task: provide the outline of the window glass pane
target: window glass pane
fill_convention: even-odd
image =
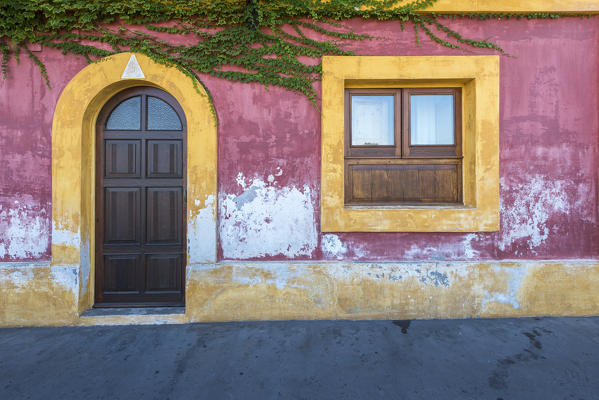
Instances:
[[[455,144],[454,126],[454,95],[411,95],[411,103],[410,118],[411,124],[410,128],[412,145],[451,145]]]
[[[173,108],[168,104],[159,98],[148,96],[148,115],[147,119],[148,125],[148,130],[181,130],[182,126],[178,116]]]
[[[394,145],[394,96],[377,96],[351,96],[351,135],[352,145]]]
[[[140,130],[141,128],[140,124],[141,120],[140,112],[141,100],[140,96],[136,96],[120,103],[111,113],[106,123],[106,130]]]

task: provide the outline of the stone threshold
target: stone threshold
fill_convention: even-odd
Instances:
[[[110,316],[137,315],[166,315],[185,314],[185,307],[115,307],[113,308],[92,308],[84,312],[81,317]]]
[[[185,315],[185,307],[164,307],[142,308],[137,307],[135,308],[93,308],[84,312],[78,319],[77,324],[81,326],[104,325],[148,325],[171,324],[180,324],[187,323],[188,319]]]

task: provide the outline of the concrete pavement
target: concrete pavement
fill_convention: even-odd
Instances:
[[[310,321],[219,323],[147,326],[116,326],[0,329],[0,399],[391,399],[599,399],[599,318],[526,318],[522,319],[379,321]]]

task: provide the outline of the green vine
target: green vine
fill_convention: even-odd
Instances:
[[[396,0],[116,0],[9,0],[0,5],[0,50],[2,75],[7,78],[9,60],[14,56],[17,60],[22,49],[39,68],[48,86],[50,82],[44,64],[29,48],[32,43],[83,56],[90,63],[107,56],[124,51],[141,52],[155,61],[178,69],[191,78],[196,89],[199,85],[194,73],[201,73],[236,82],[257,82],[267,86],[272,85],[305,94],[314,105],[318,98],[312,84],[321,77],[320,58],[325,55],[353,55],[343,47],[347,41],[372,40],[372,36],[352,32],[340,21],[355,18],[399,21],[403,30],[404,23],[413,23],[418,44],[421,31],[434,42],[450,48],[468,47],[487,48],[503,53],[503,49],[491,41],[466,38],[442,22],[457,16],[421,13],[438,0],[414,0],[406,4]],[[463,14],[458,17],[477,19],[502,18],[557,18],[559,14]]]

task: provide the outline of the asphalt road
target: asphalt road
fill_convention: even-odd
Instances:
[[[0,399],[361,399],[599,399],[599,318],[528,318],[524,319],[378,321],[306,321],[192,324],[183,325],[0,329]]]

